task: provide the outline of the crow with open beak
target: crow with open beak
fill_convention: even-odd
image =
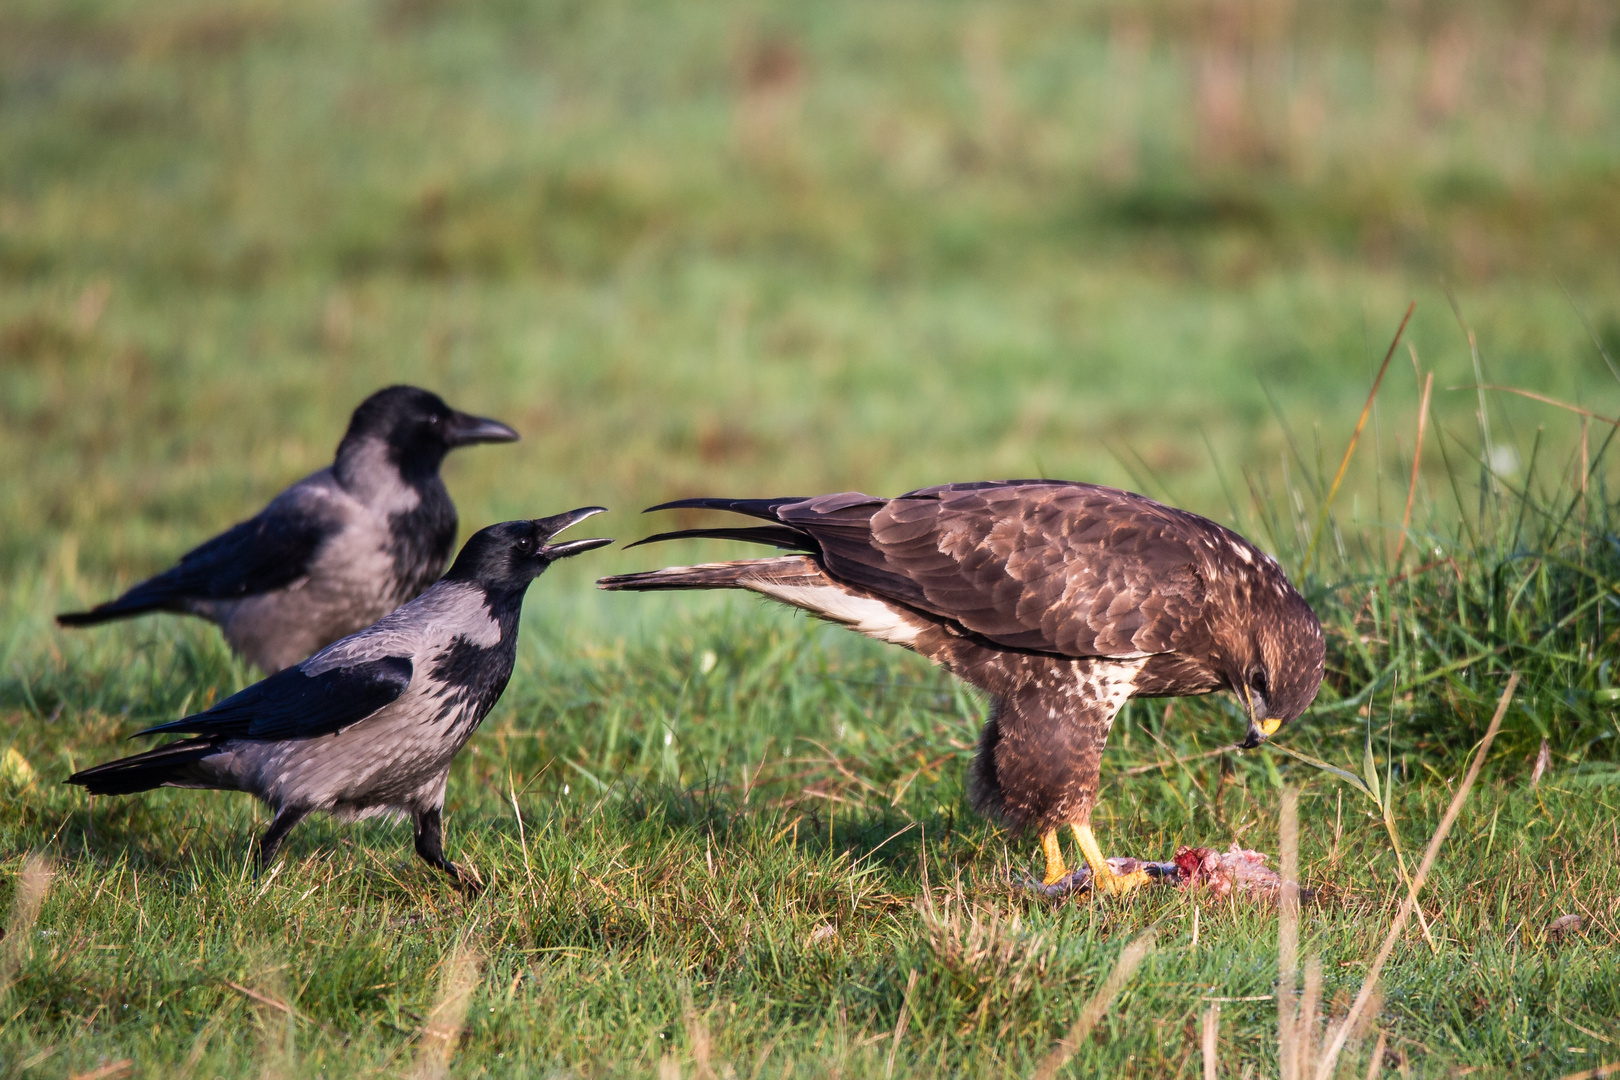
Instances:
[[[513,670],[522,603],[529,584],[555,561],[612,543],[606,538],[554,543],[557,533],[603,509],[588,507],[536,521],[513,521],[488,527],[471,536],[448,573],[420,596],[351,636],[193,716],[147,729],[137,734],[187,733],[192,737],[76,773],[66,781],[100,795],[128,794],[165,786],[249,792],[269,805],[276,815],[259,842],[259,866],[267,865],[290,830],[310,812],[320,811],[348,820],[392,813],[413,820],[417,855],[470,890],[479,882],[443,854],[441,816],[449,768],[458,751],[501,696]]]

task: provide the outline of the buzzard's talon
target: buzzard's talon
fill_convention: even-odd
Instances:
[[[1174,862],[1144,862],[1126,857],[1117,857],[1107,860],[1110,873],[1101,891],[1111,895],[1121,895],[1143,885],[1157,884],[1180,885],[1184,879],[1180,870]],[[1093,888],[1093,874],[1089,865],[1081,867],[1052,881],[1041,882],[1027,876],[1013,875],[1013,885],[1048,899],[1057,899],[1091,892]]]
[[[1136,869],[1124,873],[1118,872],[1109,866],[1107,874],[1096,876],[1095,891],[1105,895],[1122,896],[1156,880],[1157,878],[1139,864]],[[1116,860],[1134,862],[1136,860]]]
[[[1071,872],[1066,868],[1055,828],[1043,834],[1041,840],[1046,866],[1044,880],[1039,883],[1027,877],[1016,883],[1047,898],[1058,898],[1074,894],[1094,891],[1109,895],[1123,895],[1144,885],[1162,881],[1173,884],[1181,882],[1182,872],[1177,863],[1151,863],[1127,857],[1104,859],[1088,827],[1073,825],[1087,864]]]
[[[1046,861],[1046,869],[1043,887],[1049,888],[1058,885],[1069,877],[1058,840],[1056,830],[1052,829],[1043,834],[1041,840],[1043,853]]]
[[[1047,899],[1060,899],[1070,895],[1089,892],[1091,887],[1091,872],[1089,867],[1082,867],[1051,882],[1039,882],[1027,877],[1018,883],[1024,888]]]
[[[1162,864],[1147,864],[1129,857],[1104,858],[1089,825],[1075,824],[1070,825],[1093,876],[1093,892],[1109,895],[1124,895],[1162,876]],[[1146,868],[1150,865],[1158,865],[1161,871],[1155,874]]]

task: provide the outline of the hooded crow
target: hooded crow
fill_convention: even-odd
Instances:
[[[263,511],[188,552],[173,568],[88,611],[61,614],[56,619],[61,626],[86,626],[156,611],[198,615],[219,625],[233,650],[268,673],[280,671],[343,636],[359,630],[423,591],[443,573],[455,540],[458,515],[438,471],[448,450],[473,443],[514,441],[520,436],[504,423],[455,411],[434,393],[408,386],[393,386],[374,393],[356,409],[332,464],[282,491]]]
[[[165,786],[250,792],[276,813],[259,842],[259,867],[267,865],[292,827],[314,810],[349,820],[391,813],[413,819],[417,854],[467,888],[477,885],[442,852],[441,813],[451,761],[503,692],[513,670],[522,602],[529,583],[559,559],[608,545],[608,538],[551,543],[553,536],[604,508],[586,507],[540,520],[507,522],[482,529],[468,540],[447,575],[416,598],[375,623],[198,714],[147,729],[137,734],[186,733],[195,736],[76,773],[66,781],[101,795],[127,794]]]

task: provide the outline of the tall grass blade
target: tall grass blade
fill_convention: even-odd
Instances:
[[[1203,1017],[1201,1047],[1203,1080],[1217,1080],[1218,1072],[1218,1042],[1220,1002],[1212,1002]]]
[[[897,1052],[904,1037],[909,1020],[914,989],[919,976],[916,968],[909,971],[907,982],[886,1060],[884,1073],[886,1080],[893,1075]]]
[[[1399,326],[1376,376],[1339,467],[1323,501],[1303,562],[1306,567],[1310,565],[1320,539],[1322,531],[1329,517],[1333,501],[1340,487],[1372,409],[1382,381],[1403,333],[1416,307],[1414,300],[1409,306]]]
[[[1277,743],[1268,742],[1263,745],[1269,749],[1293,758],[1313,767],[1339,777],[1364,794],[1377,806],[1381,807],[1382,803],[1379,795],[1364,779],[1344,769],[1340,768],[1313,756]]]
[[[1278,1056],[1280,1080],[1299,1080],[1300,1068],[1296,1003],[1294,993],[1296,979],[1299,911],[1298,862],[1298,789],[1288,786],[1282,794],[1279,827],[1280,873],[1282,881],[1279,899],[1277,1004],[1278,1008]]]
[[[1421,459],[1433,384],[1433,372],[1426,376],[1419,409],[1418,425],[1407,498],[1400,532],[1394,557],[1395,570],[1399,571],[1401,555],[1408,538],[1412,512],[1420,474]]]
[[[1150,928],[1126,946],[1103,983],[1087,1002],[1066,1036],[1043,1058],[1034,1074],[1034,1080],[1052,1080],[1107,1013],[1113,1001],[1129,982],[1152,948],[1157,934],[1156,928]]]
[[[0,996],[10,989],[16,970],[28,959],[33,927],[36,923],[53,876],[53,869],[49,857],[31,853],[24,861],[15,891],[12,908],[6,923],[4,936],[0,941]]]
[[[1316,1080],[1329,1080],[1347,1039],[1377,987],[1380,974],[1417,902],[1418,894],[1426,882],[1445,840],[1477,778],[1519,683],[1520,675],[1516,670],[1511,675],[1475,758],[1432,837],[1403,903],[1344,1021],[1337,1027],[1316,1071]]]
[[[460,1038],[472,995],[476,988],[483,959],[476,949],[463,943],[457,945],[447,960],[441,980],[439,996],[422,1032],[416,1064],[411,1074],[413,1080],[441,1080],[448,1075],[450,1062]]]

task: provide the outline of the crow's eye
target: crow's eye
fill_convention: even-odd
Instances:
[[[516,547],[519,552],[526,555],[534,552],[535,544],[532,537],[522,537],[517,542]]]
[[[1252,689],[1262,697],[1266,697],[1268,690],[1268,682],[1266,674],[1263,669],[1256,669],[1249,675],[1249,684]]]

